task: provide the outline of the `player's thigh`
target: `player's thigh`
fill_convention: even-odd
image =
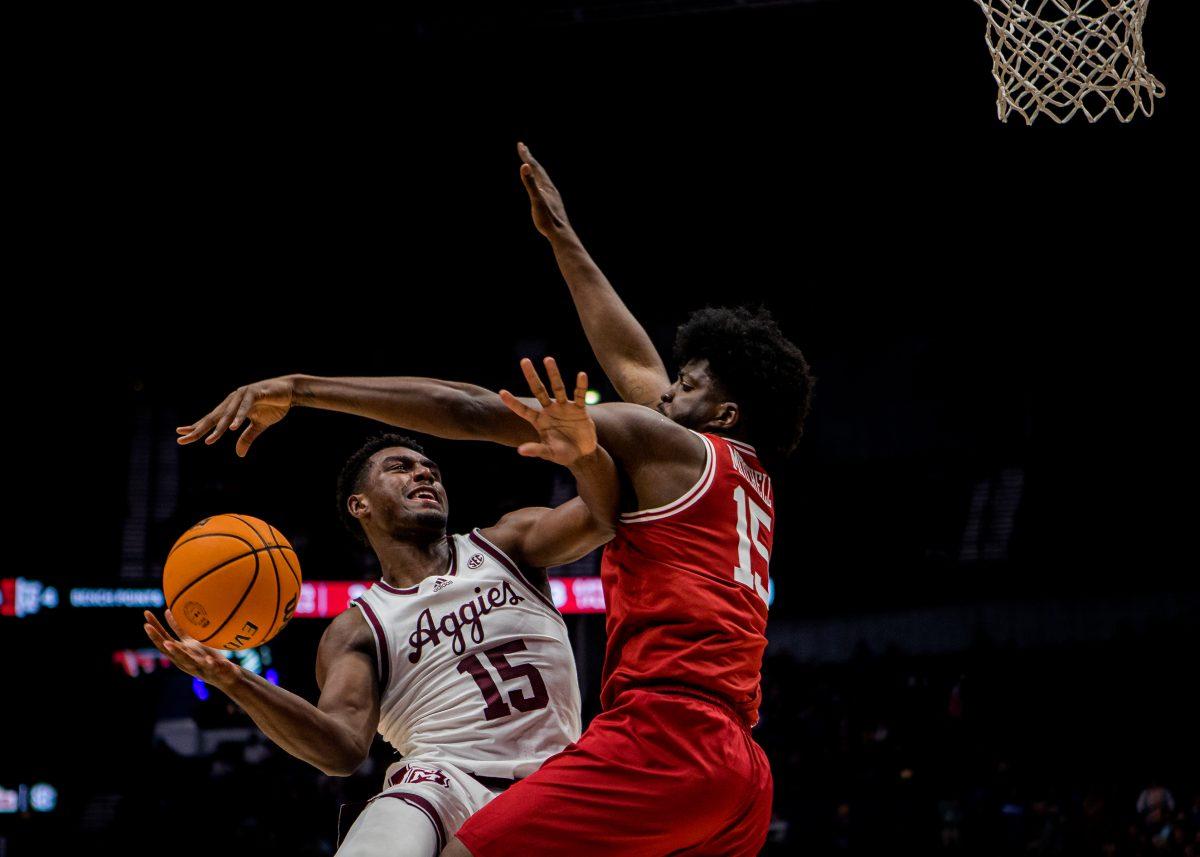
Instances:
[[[440,833],[429,813],[413,802],[403,799],[398,795],[384,794],[372,801],[357,818],[337,851],[338,857],[437,857],[441,849],[444,833]]]
[[[678,857],[753,857],[761,852],[768,833],[772,814],[773,792],[773,779],[766,755],[756,743],[747,740],[744,763],[749,775],[743,782],[741,791],[744,801],[734,814],[720,823],[709,838],[697,845],[677,852]]]
[[[476,811],[490,801],[493,795],[486,787],[451,766],[445,765],[440,767],[422,766],[423,779],[418,782],[401,782],[376,796],[355,822],[338,854],[342,857],[345,848],[345,857],[370,857],[396,854],[398,846],[404,848],[403,854],[418,857],[431,854],[436,857],[446,845],[451,835]],[[383,851],[374,850],[379,843],[386,843]]]
[[[636,746],[625,747],[626,763],[615,762],[608,746],[597,749],[594,734],[548,761],[541,769],[508,790],[471,817],[456,835],[475,857],[518,857],[538,853],[570,853],[573,857],[661,855],[707,838],[710,832],[708,820],[721,800],[697,783],[687,770],[649,766],[637,758]],[[626,736],[619,736],[618,746],[624,746]]]

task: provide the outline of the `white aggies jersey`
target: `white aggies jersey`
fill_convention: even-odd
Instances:
[[[551,601],[530,583],[507,555],[475,530],[468,535],[450,535],[450,564],[445,574],[427,577],[416,586],[401,590],[380,581],[352,602],[363,613],[375,635],[380,673],[381,698],[379,732],[403,757],[448,762],[476,775],[512,779],[530,775],[549,757],[580,737],[580,699],[576,671],[565,623]]]

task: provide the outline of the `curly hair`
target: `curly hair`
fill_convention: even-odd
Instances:
[[[351,495],[362,492],[368,461],[377,452],[388,447],[405,447],[421,455],[426,455],[424,447],[412,437],[393,433],[387,433],[370,437],[344,464],[337,479],[337,510],[338,516],[345,528],[358,541],[366,545],[367,539],[359,522],[348,510],[348,500]]]
[[[730,399],[738,404],[749,442],[759,449],[767,462],[785,460],[798,445],[810,407],[815,380],[806,359],[798,347],[784,336],[777,323],[765,307],[742,307],[708,307],[694,312],[677,331],[674,352],[675,364],[682,366],[692,360],[707,359],[710,373]]]

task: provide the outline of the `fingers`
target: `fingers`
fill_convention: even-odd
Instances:
[[[226,431],[237,412],[243,398],[248,398],[246,391],[237,391],[225,400],[222,411],[212,432],[205,440],[205,445],[210,445],[216,442]]]
[[[147,609],[143,614],[146,620],[147,625],[153,628],[157,633],[161,637],[168,640],[172,639],[171,635],[165,629],[154,614]]]
[[[503,403],[514,413],[520,417],[531,423],[535,423],[539,412],[526,405],[506,390],[500,390],[499,395]]]
[[[180,427],[175,430],[183,436],[177,438],[177,443],[184,445],[192,443],[197,440],[214,426],[216,422],[216,415],[220,410],[220,406],[199,421],[189,426]]]
[[[193,638],[188,633],[182,629],[175,619],[171,610],[167,609],[164,613],[168,623],[180,640],[185,642]]]
[[[176,430],[179,435],[176,442],[182,445],[193,443],[206,433],[211,432],[205,440],[205,444],[212,444],[223,434],[230,418],[237,413],[237,404],[241,401],[243,390],[240,389],[229,395],[215,408],[201,420],[191,425],[179,427]],[[221,424],[225,419],[225,425]]]
[[[167,638],[162,635],[155,627],[147,622],[144,626],[145,632],[150,640],[158,650],[169,657],[171,654],[167,647]]]
[[[523,184],[532,202],[537,203],[542,203],[541,192],[534,175],[533,170],[528,164],[523,164],[520,169],[520,176]]]
[[[530,358],[523,358],[520,364],[524,375],[532,393],[543,407],[549,407],[551,402],[546,390],[535,369]]]
[[[567,403],[566,393],[564,383],[555,361],[553,357],[548,356],[544,358],[543,362],[547,372],[549,381],[557,402],[563,404]]]
[[[523,142],[518,142],[518,152],[523,161],[537,171],[544,174],[544,169],[538,160],[534,157],[529,149]]]
[[[543,187],[554,187],[545,169],[532,154],[529,149],[523,142],[518,142],[518,153],[523,162],[520,171],[521,178],[532,199],[540,199]]]
[[[250,446],[261,433],[265,430],[267,426],[252,422],[242,433],[239,437],[235,448],[236,452],[239,457],[245,457]]]
[[[229,426],[230,430],[236,430],[241,424],[254,404],[255,397],[247,393],[241,397],[241,400],[236,410],[234,417]]]
[[[574,397],[574,403],[581,407],[586,407],[586,395],[588,383],[586,372],[580,371],[577,375]]]
[[[158,650],[172,660],[179,667],[177,659],[180,654],[179,645],[171,635],[167,632],[154,614],[149,611],[144,611],[145,622],[144,629],[148,637]]]
[[[520,445],[517,450],[520,455],[526,457],[530,457],[551,458],[551,450],[549,446],[542,443],[528,442]]]

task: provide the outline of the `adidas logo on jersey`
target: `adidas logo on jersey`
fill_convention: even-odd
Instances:
[[[452,584],[454,582],[449,579],[440,577],[435,580],[433,587],[433,592],[437,592]]]

